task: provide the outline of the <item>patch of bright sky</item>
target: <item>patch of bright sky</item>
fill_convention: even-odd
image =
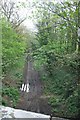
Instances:
[[[24,2],[27,6],[29,4],[33,4],[31,3],[35,0],[12,0],[10,1],[14,1],[16,4],[20,2],[21,4],[22,2],[24,7],[21,7],[19,11],[19,12],[21,19],[25,18],[26,16],[26,19],[23,23],[23,25],[32,31],[36,31],[36,28],[34,22],[28,17],[31,16],[32,16],[32,9],[28,7],[24,6]]]
[[[28,18],[23,23],[26,27],[29,28],[31,31],[36,31],[35,23],[33,22],[34,21]],[[29,17],[29,16],[32,16],[32,11],[34,10],[28,7],[26,8],[27,7],[23,8],[20,10],[21,17],[25,17],[27,15]],[[36,0],[14,0],[17,4],[18,2],[24,2],[25,4],[28,4],[29,3],[29,4],[32,4],[34,1],[36,1]],[[50,1],[50,2],[60,3],[60,2],[63,2],[66,1],[66,0],[41,0],[41,1]],[[73,0],[73,1],[78,1],[78,0]],[[69,0],[69,1],[71,1]],[[39,0],[40,1],[40,0]],[[67,0],[68,1],[68,0]]]
[[[33,22],[33,20],[29,19],[29,16],[32,16],[32,11],[34,10],[28,7],[26,8],[25,6],[24,8],[21,8],[19,12],[22,19],[22,18],[27,16],[27,19],[23,22],[24,26],[26,26],[27,28],[30,29],[31,31],[35,31],[36,30],[35,22]],[[14,1],[17,4],[18,2],[24,2],[25,4],[32,4],[34,1],[36,1],[36,0],[11,0]],[[55,1],[55,4],[56,2],[60,2],[65,0],[47,0],[47,1]],[[45,0],[42,0],[42,1],[45,1]],[[37,0],[38,1],[38,0]],[[40,0],[39,1],[40,1]]]

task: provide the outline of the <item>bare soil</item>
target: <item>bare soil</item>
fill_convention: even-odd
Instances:
[[[35,112],[46,114],[51,114],[51,107],[52,106],[48,105],[48,100],[46,98],[42,97],[43,95],[43,85],[40,79],[40,75],[39,71],[36,71],[33,66],[31,61],[29,61],[29,62],[25,64],[24,73],[24,78],[23,83],[27,84],[28,81],[30,85],[30,91],[29,93],[25,92],[21,91],[23,92],[20,91],[20,96],[21,96],[18,103],[16,107],[17,108],[30,111]]]

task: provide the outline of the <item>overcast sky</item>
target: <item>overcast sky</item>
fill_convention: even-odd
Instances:
[[[34,23],[31,19],[27,18],[24,22],[23,24],[29,28],[30,30],[35,31],[36,29]],[[31,16],[32,16],[31,10],[32,11],[30,8],[23,8],[21,11],[21,15],[23,16],[27,15],[28,17]],[[25,2],[27,5],[28,2],[32,3],[34,1],[32,0],[18,0],[16,1]]]
[[[29,28],[30,30],[35,31],[36,30],[34,22],[30,19],[26,19],[23,24]],[[31,16],[32,15],[31,11],[33,11],[29,8],[22,8],[20,11],[21,17],[25,17],[25,15],[29,16],[30,15]],[[33,1],[36,1],[34,0],[11,0],[14,1],[17,3],[18,2],[25,2],[27,4],[28,3],[32,4]],[[57,2],[66,1],[64,0],[47,0],[49,1],[53,1]],[[44,1],[46,0],[41,0]]]

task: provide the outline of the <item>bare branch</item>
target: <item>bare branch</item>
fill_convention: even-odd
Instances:
[[[14,25],[13,26],[14,30],[15,29],[23,23],[26,19],[25,17],[24,19],[20,20]]]
[[[20,16],[19,11],[17,7],[16,3],[13,2],[9,0],[7,0],[9,1],[5,0],[3,4],[2,2],[1,5],[0,5],[2,9],[2,11],[1,11],[4,16],[6,17],[7,21],[9,21],[15,29],[17,27],[23,22],[24,22],[24,21],[26,18],[21,19]]]

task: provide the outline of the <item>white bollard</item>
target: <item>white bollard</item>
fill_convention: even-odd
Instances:
[[[28,82],[27,84],[27,88],[26,92],[28,93],[30,90],[30,86]]]
[[[24,84],[22,84],[22,87],[20,89],[22,92],[24,88]]]
[[[27,94],[30,90],[30,86],[28,82],[26,86],[26,84],[22,84],[22,88],[21,86],[20,90],[25,92],[26,90]]]
[[[24,86],[24,90],[23,91],[25,92],[27,88],[26,83]]]

